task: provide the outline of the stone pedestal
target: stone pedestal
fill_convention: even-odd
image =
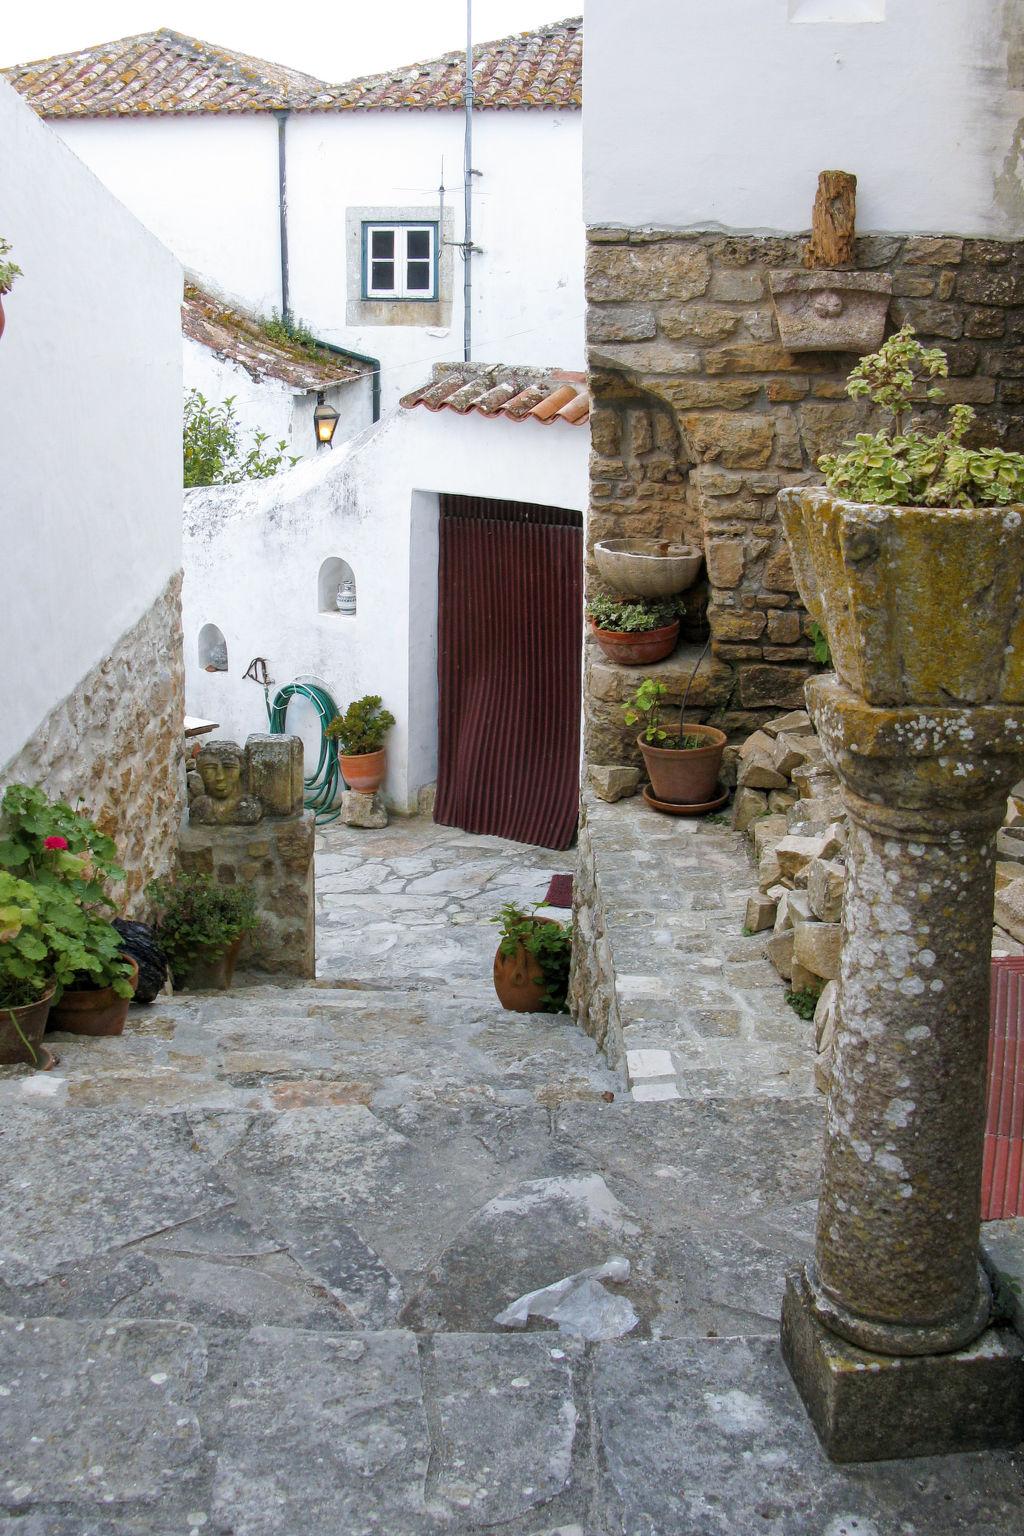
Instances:
[[[839,1459],[896,1457],[1010,1442],[1020,1431],[1024,1377],[1018,1357],[1005,1367],[1000,1393],[988,1390],[996,1338],[982,1337],[990,1316],[990,1291],[978,1257],[988,1024],[990,919],[994,889],[995,835],[1024,752],[1024,711],[1002,706],[967,708],[874,708],[829,676],[808,684],[808,700],[828,758],[840,778],[851,823],[835,1055],[828,1106],[815,1261],[787,1294],[784,1337],[789,1365],[829,1453]],[[938,1396],[923,1417],[910,1411],[918,1390]],[[898,1371],[881,1359],[923,1362],[915,1371]],[[941,1431],[944,1419],[957,1418],[956,1437]]]
[[[279,819],[266,819],[253,826],[188,824],[181,831],[178,857],[185,872],[212,875],[226,884],[245,884],[254,891],[260,920],[258,929],[244,940],[238,963],[239,968],[311,979],[315,974],[314,892],[313,873],[315,819],[311,811]]]

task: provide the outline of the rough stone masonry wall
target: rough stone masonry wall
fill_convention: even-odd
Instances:
[[[74,691],[53,710],[25,745],[0,773],[0,790],[14,782],[36,783],[50,795],[80,806],[115,842],[128,878],[114,893],[123,912],[136,917],[144,911],[144,890],[148,880],[172,870],[176,861],[179,827],[184,805],[182,746],[184,687],[180,599],[182,574],[176,573],[152,607],[121,637],[105,660],[86,674]]]
[[[778,488],[818,476],[815,459],[869,423],[869,407],[845,397],[845,378],[856,359],[849,354],[791,353],[782,348],[768,288],[769,269],[801,266],[805,237],[735,237],[641,229],[590,228],[587,269],[589,359],[594,396],[587,552],[589,589],[601,586],[592,562],[593,544],[603,538],[637,536],[684,539],[705,549],[713,662],[702,670],[693,710],[736,734],[754,728],[765,712],[801,706],[803,682],[814,669],[806,614],[799,603],[775,503]],[[975,439],[1020,449],[1024,440],[1024,243],[871,235],[857,240],[857,267],[893,274],[890,323],[913,322],[924,344],[943,346],[951,364],[946,400],[970,402],[980,413]],[[587,690],[587,753],[589,762],[631,761],[635,754],[624,726],[614,760],[609,694],[616,691],[601,668]]]

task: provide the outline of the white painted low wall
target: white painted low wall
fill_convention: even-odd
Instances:
[[[181,404],[182,392],[180,313],[182,274],[178,262],[99,182],[5,82],[0,82],[0,142],[3,160],[0,228],[24,273],[5,300],[7,326],[0,345],[0,499],[3,585],[2,640],[5,703],[0,714],[0,767],[11,759],[53,709],[157,600],[180,565]]]
[[[1020,0],[646,0],[640,7],[617,0],[588,0],[586,17],[584,159],[584,210],[587,223],[792,233],[808,227],[817,176],[823,168],[842,168],[859,176],[858,224],[862,230],[1018,237],[1024,228],[1021,142],[1024,131],[1023,6]]]
[[[184,619],[188,712],[216,720],[223,734],[240,739],[266,725],[263,691],[242,676],[253,656],[264,656],[277,686],[299,678],[314,678],[326,685],[340,708],[366,693],[380,693],[398,721],[389,741],[388,801],[398,810],[414,809],[418,788],[436,777],[436,650],[438,497],[442,493],[485,496],[581,509],[586,505],[589,434],[582,428],[416,410],[391,413],[374,430],[271,481],[186,493]],[[355,618],[317,611],[319,568],[330,556],[346,561],[355,573],[358,606]],[[228,646],[228,672],[206,673],[199,664],[199,632],[209,622],[220,628]],[[309,748],[317,738],[309,711],[294,705],[288,727],[301,730]]]

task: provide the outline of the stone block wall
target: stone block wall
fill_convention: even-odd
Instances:
[[[590,228],[587,260],[588,348],[593,391],[591,489],[587,529],[588,585],[600,587],[591,552],[598,539],[635,536],[681,539],[704,548],[708,583],[694,597],[704,603],[712,640],[712,669],[704,668],[693,718],[710,718],[734,734],[753,728],[765,712],[800,706],[804,680],[815,670],[807,616],[799,602],[775,502],[781,486],[818,478],[816,458],[872,424],[869,406],[847,399],[844,380],[857,358],[841,353],[791,353],[781,346],[767,281],[770,269],[801,267],[806,237],[738,237],[642,229]],[[1024,244],[984,240],[868,235],[857,241],[856,267],[892,274],[891,326],[911,321],[925,345],[942,345],[951,361],[946,401],[970,403],[980,413],[974,439],[1019,450],[1024,438]],[[592,662],[586,692],[588,761],[607,762],[618,738],[621,761],[633,759],[629,733],[612,723],[607,695],[625,690]],[[692,612],[689,639],[700,635],[700,613]],[[679,674],[688,654],[681,650],[672,666]]]
[[[175,574],[156,602],[48,716],[0,774],[0,791],[13,781],[37,784],[48,794],[83,809],[114,842],[128,878],[112,891],[124,913],[134,918],[146,916],[144,893],[147,881],[174,870],[185,783],[183,759],[184,684],[180,603],[181,574]]]

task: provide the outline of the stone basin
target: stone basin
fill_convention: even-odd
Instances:
[[[663,598],[677,594],[691,587],[696,581],[703,559],[702,552],[689,546],[650,539],[621,539],[597,542],[594,551],[597,567],[603,579],[614,592],[624,597]]]
[[[778,499],[801,599],[828,636],[836,672],[845,686],[874,706],[1024,704],[1024,505],[962,509],[868,505],[840,499],[823,487],[791,487],[780,492]]]

